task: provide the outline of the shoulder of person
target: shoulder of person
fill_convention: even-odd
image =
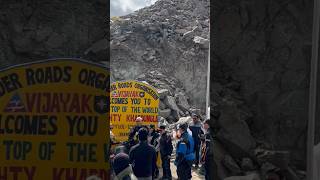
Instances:
[[[137,144],[131,147],[131,151],[136,150],[139,146],[141,144]]]
[[[181,138],[180,142],[183,143],[188,143],[189,141],[189,140],[188,136],[185,136]]]
[[[156,151],[155,147],[149,144],[148,145],[148,146],[151,151],[155,151],[156,153]]]

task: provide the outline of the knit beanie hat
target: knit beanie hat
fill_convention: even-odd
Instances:
[[[117,154],[114,158],[113,163],[113,168],[116,175],[117,175],[122,171],[128,167],[129,167],[129,156],[127,154],[123,153],[121,153]]]

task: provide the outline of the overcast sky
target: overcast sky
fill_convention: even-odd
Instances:
[[[110,15],[113,16],[120,16],[125,15],[131,13],[136,10],[140,9],[146,6],[148,6],[152,4],[158,0],[110,0]]]

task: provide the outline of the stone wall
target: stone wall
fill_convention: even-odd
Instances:
[[[71,0],[73,1],[45,0],[38,1],[36,0],[24,1],[12,0],[14,1],[0,0],[0,67],[38,60],[43,59],[61,57],[72,57],[83,58],[94,61],[108,61],[106,50],[108,44],[106,40],[108,27],[107,16],[107,2],[103,0],[83,1]]]

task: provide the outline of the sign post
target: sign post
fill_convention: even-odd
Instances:
[[[0,71],[0,178],[8,180],[21,179],[35,180],[40,179],[53,180],[84,179],[94,174],[104,180],[110,179],[109,168],[109,147],[108,143],[109,129],[108,117],[109,107],[109,74],[107,68],[100,65],[77,59],[55,59],[16,66]]]
[[[208,62],[207,77],[207,82],[206,97],[206,119],[210,119],[210,44],[209,42],[208,58]]]
[[[158,118],[159,104],[160,100],[156,89],[149,85],[141,82],[135,81],[122,81],[120,82],[116,82],[111,84],[111,92],[110,99],[111,97],[110,107],[110,122],[113,126],[113,132],[117,141],[127,141],[131,127],[136,125],[135,121],[137,117],[142,117],[142,124],[147,125],[153,124],[156,128],[158,125]]]

